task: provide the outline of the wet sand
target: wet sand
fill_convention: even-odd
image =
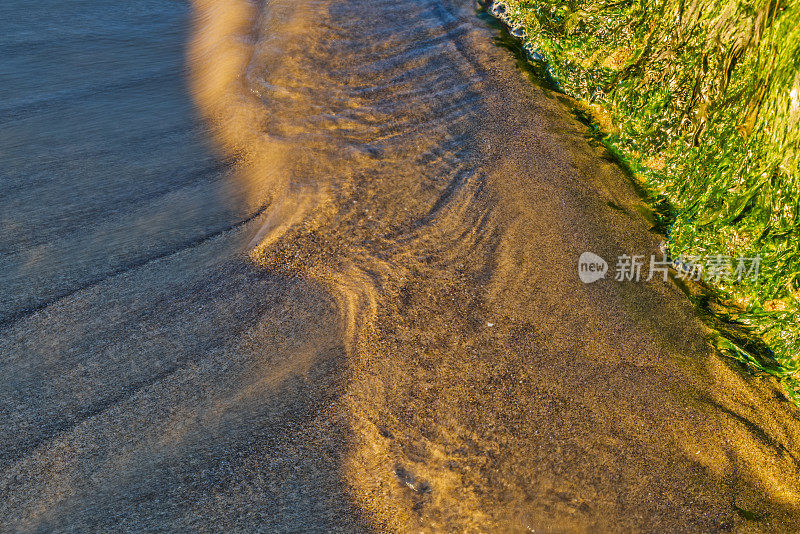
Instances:
[[[3,278],[14,291],[3,307],[0,382],[0,522],[10,531],[148,531],[791,532],[800,530],[800,418],[771,379],[748,375],[740,366],[713,353],[686,297],[670,282],[581,284],[576,259],[586,250],[610,259],[623,254],[658,254],[659,241],[630,182],[601,149],[593,147],[561,98],[531,84],[467,1],[273,1],[256,8],[237,0],[197,0],[194,31],[187,51],[190,92],[221,158],[236,163],[204,185],[178,187],[173,202],[158,180],[142,182],[132,205],[129,193],[102,197],[103,218],[46,215],[34,226],[62,253],[36,257],[35,243],[17,242]],[[129,221],[135,210],[156,210],[152,235]],[[92,204],[101,198],[88,182],[69,206]],[[17,190],[17,207],[42,205],[42,197]],[[70,271],[85,249],[96,250]]]

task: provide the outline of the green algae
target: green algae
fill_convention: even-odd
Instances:
[[[710,281],[713,297],[701,299],[720,321],[748,335],[715,335],[717,348],[757,369],[779,377],[794,400],[800,399],[800,198],[800,0],[529,0],[506,0],[489,6],[493,15],[505,21],[521,38],[526,51],[553,85],[582,102],[609,149],[632,170],[663,219],[672,257],[762,257],[758,279]]]

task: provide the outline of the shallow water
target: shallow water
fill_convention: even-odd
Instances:
[[[256,530],[609,531],[777,531],[798,523],[798,416],[773,382],[748,376],[711,352],[688,302],[672,284],[581,284],[574,267],[581,252],[657,254],[660,237],[651,232],[642,202],[610,157],[591,144],[561,97],[531,84],[470,3],[450,1],[282,1],[196,0],[193,30],[188,32],[189,5],[146,1],[122,8],[91,3],[41,4],[26,20],[5,5],[7,61],[2,152],[12,164],[2,180],[3,305],[0,456],[0,521],[22,530]],[[54,19],[36,51],[37,22]]]
[[[3,84],[0,90],[0,116],[3,123],[0,145],[3,163],[0,197],[3,203],[0,238],[3,253],[0,270],[5,297],[0,305],[0,323],[6,323],[134,266],[171,253],[201,236],[218,232],[238,219],[240,209],[222,183],[226,171],[210,148],[206,126],[197,118],[186,92],[183,52],[188,35],[189,6],[180,2],[146,1],[125,4],[92,1],[23,3],[12,1],[0,6]]]

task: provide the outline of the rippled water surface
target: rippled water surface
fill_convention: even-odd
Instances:
[[[133,266],[172,252],[191,241],[229,225],[238,215],[221,188],[223,168],[211,151],[203,125],[194,114],[184,78],[184,50],[188,35],[189,6],[182,2],[142,1],[124,3],[83,0],[67,2],[4,2],[0,10],[3,84],[0,88],[0,152],[3,156],[0,230],[2,281],[6,294],[0,306],[0,321],[8,322]]]
[[[0,230],[2,298],[0,325],[0,522],[18,530],[471,531],[776,531],[799,522],[798,416],[772,382],[747,376],[709,351],[702,326],[678,289],[670,284],[581,284],[574,263],[587,249],[606,256],[657,253],[659,242],[632,187],[608,155],[591,145],[561,98],[531,83],[471,3],[452,0],[284,1],[197,0],[193,2],[42,2],[24,6],[15,0],[1,5],[2,33]]]

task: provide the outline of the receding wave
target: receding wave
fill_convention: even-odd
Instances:
[[[752,379],[719,358],[706,346],[701,325],[678,290],[667,284],[583,285],[574,272],[576,258],[587,249],[605,256],[657,253],[659,241],[639,214],[643,208],[626,178],[599,149],[591,147],[559,97],[532,86],[464,1],[291,1],[195,0],[195,29],[189,52],[193,95],[225,155],[236,159],[250,205],[268,205],[251,245],[250,258],[264,269],[320,282],[337,302],[348,351],[348,379],[338,404],[352,431],[341,479],[370,521],[393,530],[465,531],[470,530],[643,530],[657,524],[670,531],[725,530],[759,517],[761,527],[800,518],[796,449],[800,436],[797,415],[788,404],[774,402],[775,384]]]

